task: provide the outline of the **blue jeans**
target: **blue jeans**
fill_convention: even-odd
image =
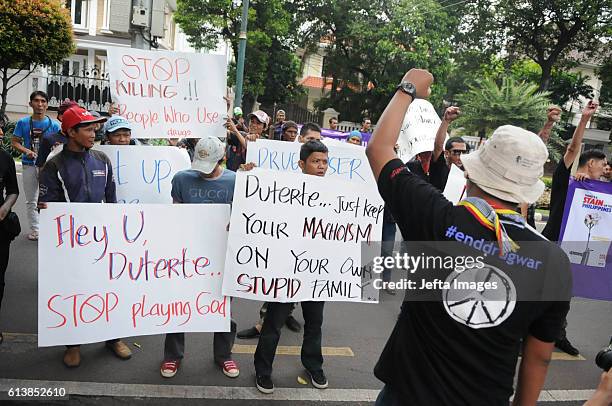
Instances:
[[[375,402],[375,406],[399,406],[401,405],[399,396],[389,385],[385,385],[379,394]]]
[[[393,222],[383,222],[382,234],[381,255],[383,257],[392,255],[395,242],[396,228],[396,224]],[[385,269],[382,273],[382,282],[389,282],[391,279],[391,269]]]

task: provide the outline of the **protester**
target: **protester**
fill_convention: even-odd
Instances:
[[[266,302],[260,307],[260,317],[257,323],[249,328],[238,331],[237,336],[240,339],[251,339],[259,337],[267,309],[268,303]],[[298,125],[292,121],[286,121],[283,126],[282,141],[293,142],[296,140]],[[301,325],[292,314],[295,305],[293,304],[292,308],[285,321],[287,328],[294,332],[301,332]],[[301,128],[307,133],[305,138],[301,139],[316,137],[316,129],[319,128],[319,138],[320,136],[320,128],[312,123],[307,123]],[[305,126],[308,129],[304,130]]]
[[[247,144],[250,141],[255,141],[262,136],[269,123],[269,117],[263,110],[258,110],[248,115],[249,123],[248,134],[238,130],[233,121],[228,120],[226,124],[228,129],[227,142],[228,146],[226,167],[233,171],[237,171],[241,165],[245,163],[246,158]]]
[[[480,275],[479,280],[491,275],[494,267],[501,267],[503,258],[511,253],[541,261],[542,271],[564,285],[564,289],[554,290],[559,296],[559,301],[530,301],[514,299],[524,297],[519,284],[515,294],[477,312],[477,302],[469,305],[461,316],[452,311],[456,303],[439,289],[431,290],[432,300],[404,302],[395,327],[375,368],[375,375],[386,384],[377,399],[377,405],[507,405],[512,392],[520,341],[525,339],[514,403],[518,405],[535,405],[544,382],[553,347],[553,341],[567,312],[571,286],[571,274],[567,257],[557,245],[545,241],[536,233],[525,227],[523,218],[513,210],[518,202],[533,202],[542,194],[545,185],[539,180],[548,156],[547,149],[537,135],[513,126],[501,126],[479,150],[462,158],[467,180],[467,199],[455,207],[438,190],[413,174],[396,156],[394,149],[406,111],[415,97],[428,97],[433,77],[428,71],[413,69],[406,74],[378,123],[366,151],[382,197],[391,210],[404,239],[409,241],[462,241],[464,235],[475,241],[492,241],[499,249],[498,254],[485,257],[489,272],[478,273],[480,267],[476,265],[462,269],[418,269],[424,282],[433,275]],[[504,282],[502,292],[511,284],[516,285],[523,276],[534,272],[518,262],[512,265],[503,263],[504,270],[496,273]],[[458,297],[474,298],[483,309],[487,307],[486,293],[473,290],[457,293]],[[546,276],[529,278],[529,289],[540,293]],[[418,299],[419,295],[407,290],[406,298]],[[506,311],[489,313],[497,305]]]
[[[371,126],[371,121],[369,118],[365,117],[362,121],[362,125],[359,131],[363,133],[367,133],[370,132]]]
[[[560,237],[560,232],[570,176],[571,168],[580,151],[582,142],[587,124],[597,109],[597,103],[589,102],[582,112],[580,121],[562,158],[553,174],[550,201],[550,211],[547,223],[541,234],[551,241],[558,241]],[[579,159],[578,172],[584,174],[591,179],[598,179],[603,172],[606,163],[605,156],[601,151],[591,150],[584,153]],[[576,356],[580,351],[568,340],[566,332],[567,321],[565,320],[554,345],[568,354]]]
[[[545,144],[547,144],[549,140],[552,130],[557,122],[560,121],[561,115],[561,109],[555,105],[550,105],[547,110],[547,120],[542,128],[538,134]],[[535,209],[536,204],[528,205],[524,203],[520,203],[519,207],[521,214],[527,221],[530,226],[534,228],[536,227],[535,220]]]
[[[600,177],[600,181],[608,182],[612,181],[612,167],[610,163],[608,162],[605,167],[603,175]]]
[[[177,142],[176,146],[180,148],[186,149],[190,158],[190,161],[193,161],[194,157],[195,146],[199,140],[198,138],[183,138]]]
[[[293,142],[296,140],[298,133],[298,124],[292,121],[285,121],[282,128],[282,134],[281,139],[282,141]]]
[[[40,174],[40,191],[38,208],[46,209],[48,202],[104,203],[116,203],[116,187],[113,177],[111,161],[104,153],[91,149],[94,145],[96,124],[105,122],[107,118],[96,118],[84,109],[77,107],[71,107],[64,113],[62,121],[62,132],[69,138],[62,151],[50,159],[44,166]],[[131,358],[131,351],[128,346],[119,339],[106,340],[106,346],[119,358],[125,360]],[[64,355],[63,362],[68,367],[77,367],[81,364],[80,345],[68,345]]]
[[[410,171],[429,183],[430,181],[430,167],[431,163],[432,151],[425,151],[420,153],[419,153],[412,159],[406,163],[406,166]]]
[[[583,406],[607,406],[612,405],[612,369],[602,373],[600,378],[600,382],[597,389],[591,397]]]
[[[348,138],[347,139],[347,143],[348,143],[361,146],[362,144],[362,133],[356,130],[352,130],[349,134]]]
[[[460,111],[458,107],[452,106],[445,110],[443,118],[437,131],[433,149],[430,168],[429,167],[431,184],[438,188],[440,191],[444,191],[447,182],[452,164],[463,170],[460,156],[468,152],[467,143],[460,137],[451,137],[444,143],[450,124],[460,115]]]
[[[338,119],[335,117],[331,117],[328,121],[329,125],[329,129],[336,130],[337,132],[338,128]]]
[[[12,156],[7,152],[0,149],[0,311],[1,307],[5,285],[5,274],[8,266],[11,241],[18,235],[15,234],[19,231],[17,226],[18,220],[14,214],[10,215],[11,211],[17,200],[19,192],[17,180],[15,163]],[[0,345],[3,341],[3,336],[0,330]]]
[[[280,330],[293,308],[293,303],[269,302],[261,333],[254,358],[256,374],[256,386],[259,391],[265,394],[270,394],[274,392],[274,385],[271,378],[273,362],[280,337]],[[327,388],[328,382],[322,368],[323,360],[321,345],[324,302],[308,301],[301,304],[304,320],[304,334],[301,352],[301,359],[303,364],[310,376],[313,386],[319,389]],[[300,150],[300,159],[298,163],[303,173],[307,175],[324,176],[328,168],[328,149],[321,141],[310,141],[303,144]]]
[[[304,124],[300,130],[300,134],[298,138],[298,141],[303,144],[315,140],[320,140],[322,139],[320,126],[315,123],[309,122]]]
[[[247,126],[245,123],[242,110],[241,107],[235,107],[233,111],[233,118],[232,120],[236,126],[238,130],[238,131],[247,132],[248,130]]]
[[[20,119],[17,123],[13,134],[12,145],[17,151],[22,153],[22,171],[23,189],[26,200],[26,208],[29,222],[30,232],[27,237],[30,240],[34,241],[38,240],[38,213],[36,209],[38,190],[38,170],[35,164],[39,150],[40,142],[44,135],[48,135],[55,134],[60,131],[59,123],[46,115],[48,107],[48,97],[46,93],[42,91],[33,91],[30,96],[30,100],[29,104],[33,111],[31,116]]]
[[[268,137],[270,139],[277,140],[281,140],[282,130],[283,124],[286,118],[286,114],[284,110],[278,110],[276,113],[276,122],[270,127]]]
[[[199,140],[196,146],[192,169],[181,171],[175,174],[172,180],[172,196],[174,204],[232,204],[235,184],[235,173],[221,167],[225,154],[225,145],[216,137],[209,136]],[[236,323],[232,319],[230,332],[214,332],[213,344],[214,360],[227,377],[236,378],[239,374],[239,368],[237,364],[232,358],[232,349],[236,334]],[[185,346],[185,333],[170,333],[165,335],[164,352],[164,360],[161,365],[160,371],[162,376],[168,378],[174,377],[184,356]]]
[[[44,165],[48,158],[50,153],[67,142],[67,138],[61,131],[55,132],[57,133],[43,135],[40,145],[38,155],[35,164],[39,169]],[[74,101],[68,100],[61,103],[62,104],[58,107],[57,118],[61,124],[63,114],[67,109],[79,105]]]
[[[116,115],[109,118],[104,125],[103,130],[108,145],[133,145],[131,138],[131,133],[132,127],[128,120],[121,116]]]

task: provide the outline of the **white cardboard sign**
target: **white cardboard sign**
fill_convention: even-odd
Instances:
[[[99,145],[94,148],[103,152],[110,158],[117,191],[117,203],[172,203],[171,190],[171,181],[175,174],[180,171],[191,168],[189,156],[185,149],[169,146],[133,146]]]
[[[436,134],[441,122],[440,118],[431,103],[423,99],[415,99],[410,105],[405,116],[400,132],[398,142],[399,148],[397,156],[405,162],[407,162],[419,153],[427,151],[433,151]]]
[[[227,68],[225,56],[196,53],[181,53],[166,51],[149,51],[130,48],[107,47],[111,94],[112,98],[119,110],[119,114],[128,119],[133,124],[132,137],[137,138],[199,138],[210,135],[215,136],[224,135],[226,131],[223,126],[227,108],[225,100]]]
[[[223,287],[225,295],[272,302],[327,301],[377,301],[377,296],[371,290],[371,271],[361,264],[362,244],[380,240],[383,218],[383,206],[377,193],[372,193],[359,182],[349,182],[338,179],[275,171],[257,168],[250,171],[237,173]]]
[[[230,300],[221,294],[230,205],[136,205],[77,203],[49,203],[47,209],[41,211],[39,250],[38,331],[39,346],[46,346],[90,343],[129,336],[184,332],[230,331]]]

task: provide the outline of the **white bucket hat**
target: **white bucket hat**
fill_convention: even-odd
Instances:
[[[505,125],[496,129],[491,137],[475,152],[462,156],[462,162],[470,180],[487,193],[502,200],[515,203],[533,203],[544,193],[545,185],[540,179],[543,174],[543,167],[548,157],[548,151],[542,140],[534,133],[515,126]]]

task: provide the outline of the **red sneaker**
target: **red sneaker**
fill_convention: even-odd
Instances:
[[[168,361],[164,361],[161,365],[160,372],[162,376],[166,378],[170,378],[175,376],[178,370],[180,364],[180,360],[170,360]]]
[[[238,366],[236,362],[232,360],[228,360],[223,363],[222,370],[225,375],[231,378],[235,378],[239,376],[240,371]]]

